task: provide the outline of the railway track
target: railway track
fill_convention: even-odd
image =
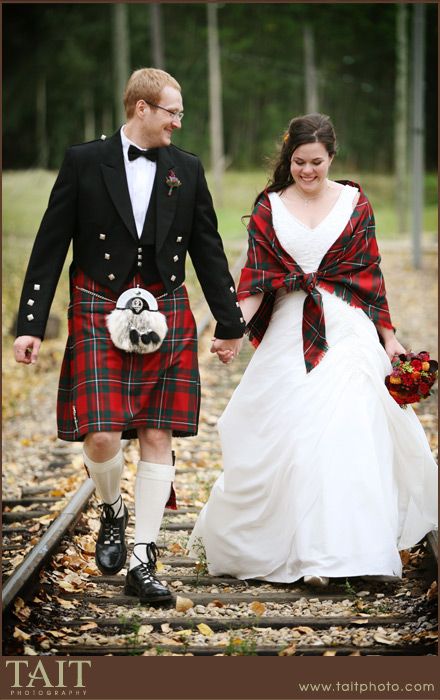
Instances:
[[[325,591],[316,591],[301,584],[285,585],[208,576],[202,549],[198,561],[185,556],[185,545],[198,512],[220,470],[220,457],[214,425],[251,356],[252,349],[246,346],[233,368],[216,365],[217,377],[212,378],[212,362],[203,333],[210,321],[205,316],[200,323],[203,398],[200,435],[195,439],[176,441],[177,461],[176,487],[181,508],[166,513],[158,544],[161,550],[159,577],[170,585],[176,602],[167,607],[140,606],[137,599],[123,595],[124,572],[116,576],[100,576],[94,562],[94,536],[100,524],[92,480],[86,479],[69,498],[53,489],[53,472],[56,468],[58,483],[76,483],[80,456],[73,446],[55,447],[48,456],[48,479],[37,487],[23,487],[21,498],[3,501],[3,554],[7,579],[3,586],[4,634],[4,655],[31,654],[69,656],[100,655],[423,655],[436,654],[436,537],[432,534],[417,547],[403,553],[404,577],[400,583],[384,583],[355,579],[334,579]],[[137,445],[132,441],[125,449],[127,472],[125,487],[129,507]],[[14,563],[26,547],[30,550],[21,563]],[[133,535],[133,517],[127,531],[129,543]]]

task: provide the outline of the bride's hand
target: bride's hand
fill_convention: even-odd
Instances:
[[[388,356],[390,360],[396,355],[402,354],[406,354],[406,350],[393,334],[393,337],[387,338],[384,342],[384,346]]]

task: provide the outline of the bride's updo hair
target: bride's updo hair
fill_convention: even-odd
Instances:
[[[281,147],[278,157],[274,164],[274,170],[267,187],[267,191],[282,191],[294,182],[290,170],[292,154],[301,145],[317,142],[324,144],[329,156],[335,156],[337,148],[335,131],[329,116],[318,113],[312,113],[293,118],[290,122],[287,130],[283,136]],[[256,199],[255,204],[262,194],[261,192]]]

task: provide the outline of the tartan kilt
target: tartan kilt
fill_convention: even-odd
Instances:
[[[65,441],[82,441],[88,432],[121,431],[123,438],[136,438],[138,427],[169,429],[175,437],[197,435],[200,404],[200,382],[197,352],[197,332],[195,320],[190,307],[186,289],[183,285],[168,295],[162,284],[149,285],[149,291],[157,297],[164,295],[158,302],[159,310],[167,317],[168,333],[159,350],[149,354],[128,353],[117,348],[111,340],[105,321],[106,316],[113,310],[116,299],[112,291],[88,278],[83,272],[77,270],[71,278],[71,297],[68,312],[68,338],[61,370],[58,392],[57,409],[58,436]],[[121,291],[144,283],[137,274]],[[115,301],[106,301],[79,289],[80,287]]]

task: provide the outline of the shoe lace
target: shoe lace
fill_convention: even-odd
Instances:
[[[120,501],[122,505],[122,496],[120,495],[114,503],[109,504],[105,503],[101,503],[98,507],[102,509],[101,517],[101,521],[103,528],[104,540],[104,544],[121,544],[120,535],[120,530],[116,522],[117,519],[114,513],[119,511],[119,508],[115,511],[112,506],[116,505]]]
[[[155,542],[146,543],[142,542],[134,544],[133,550],[133,554],[140,563],[141,567],[140,573],[144,581],[149,581],[156,580],[154,574],[156,571],[156,564],[159,554],[159,550]],[[145,546],[146,548],[147,562],[143,561],[136,553],[135,548],[139,546]]]

